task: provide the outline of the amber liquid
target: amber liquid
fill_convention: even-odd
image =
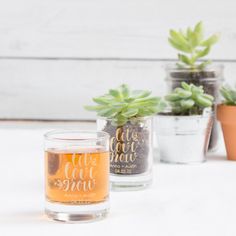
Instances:
[[[109,152],[96,148],[82,149],[70,151],[47,150],[45,153],[45,171],[46,181],[45,185],[46,189],[46,197],[48,201],[66,204],[93,204],[103,202],[108,198],[109,192]]]

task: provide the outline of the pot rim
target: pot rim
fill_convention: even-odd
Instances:
[[[167,115],[164,113],[165,114],[161,113],[160,113],[155,116],[160,117],[172,118],[185,119],[189,119],[200,118],[204,118],[213,116],[213,112],[211,110],[210,112],[205,114],[199,115]]]
[[[229,105],[222,103],[217,104],[218,107],[227,107],[233,109],[235,108],[236,110],[236,105]]]

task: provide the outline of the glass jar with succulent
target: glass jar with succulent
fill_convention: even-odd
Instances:
[[[156,120],[156,131],[157,139],[161,161],[171,163],[189,163],[202,162],[206,160],[205,155],[208,147],[212,124],[212,105],[214,101],[213,96],[205,93],[202,86],[197,86],[183,82],[182,82],[180,87],[174,89],[174,91],[167,95],[165,99],[169,106],[166,112],[158,114]]]
[[[219,34],[214,34],[206,38],[204,35],[204,31],[202,22],[198,22],[193,28],[189,27],[184,30],[176,30],[170,29],[169,36],[168,40],[171,46],[178,51],[178,60],[176,64],[170,64],[166,66],[166,80],[168,84],[169,89],[172,90],[180,86],[182,81],[189,83],[191,83],[198,86],[202,85],[206,93],[211,94],[215,99],[214,106],[219,99],[219,89],[221,85],[223,78],[223,66],[218,64],[216,65],[212,64],[211,60],[205,59],[205,58],[210,52],[214,44],[218,42],[219,38]],[[212,134],[210,141],[209,149],[213,150],[217,148],[218,134],[218,129],[215,122],[214,124]]]
[[[150,91],[142,90],[130,90],[127,85],[123,84],[118,89],[110,89],[106,94],[92,99],[97,104],[93,106],[86,106],[85,109],[97,112],[98,117],[97,122],[98,129],[107,132],[110,136],[110,177],[112,188],[116,190],[124,190],[144,188],[151,183],[152,171],[153,148],[152,137],[153,133],[152,126],[152,119],[153,115],[163,110],[165,105],[164,104],[159,97],[152,97]]]
[[[222,129],[227,153],[227,159],[236,161],[236,109],[236,89],[233,89],[229,86],[223,86],[220,90],[221,93],[224,99],[222,103],[217,106],[217,117],[221,124]]]

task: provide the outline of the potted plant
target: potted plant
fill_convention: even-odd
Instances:
[[[222,87],[220,91],[225,100],[224,99],[223,103],[218,105],[217,108],[217,117],[220,122],[221,122],[221,126],[223,131],[224,138],[227,154],[227,158],[230,160],[236,160],[236,88],[235,90],[230,88],[231,87]]]
[[[176,64],[170,64],[166,66],[166,80],[168,84],[169,89],[172,90],[181,85],[181,82],[191,83],[197,86],[202,85],[206,93],[212,95],[215,99],[215,105],[219,98],[219,89],[221,85],[223,78],[223,65],[216,65],[212,64],[210,60],[203,60],[210,52],[214,44],[219,40],[219,34],[214,34],[207,38],[204,37],[203,26],[202,22],[198,22],[193,28],[189,27],[185,30],[170,30],[168,39],[171,46],[178,51],[178,60]],[[214,124],[212,134],[210,141],[209,149],[213,150],[217,147],[218,135],[218,130],[215,122]],[[215,107],[214,105],[213,110],[215,112]]]
[[[214,100],[212,96],[205,93],[202,86],[197,86],[183,82],[182,82],[180,87],[176,88],[173,92],[166,96],[165,99],[169,105],[169,111],[167,112],[158,114],[156,120],[156,133],[160,154],[161,161],[171,163],[189,163],[202,162],[206,160],[205,156],[208,146],[212,125],[212,113],[211,108]]]
[[[152,137],[153,133],[152,126],[152,116],[164,109],[164,104],[159,97],[150,97],[151,92],[144,90],[130,90],[128,86],[125,84],[116,89],[110,89],[107,94],[92,99],[98,105],[92,106],[86,106],[86,110],[96,111],[98,116],[97,123],[98,129],[107,132],[110,136],[110,178],[112,188],[116,190],[126,190],[143,188],[147,186],[151,183],[152,175],[152,168],[153,150]]]

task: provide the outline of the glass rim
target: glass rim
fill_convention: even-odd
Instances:
[[[165,70],[168,71],[174,70],[177,71],[206,71],[219,70],[223,70],[224,68],[224,64],[222,63],[213,63],[207,66],[203,69],[197,68],[193,69],[185,67],[181,68],[177,66],[175,62],[171,62],[173,63],[168,63],[164,65]]]
[[[129,119],[127,117],[127,121],[132,120],[140,120],[145,119],[145,120],[153,118],[155,115],[156,114],[152,115],[144,116],[137,117],[133,117]],[[104,120],[112,121],[114,119],[105,117],[101,116],[98,116],[97,119]]]
[[[44,140],[50,141],[61,142],[84,142],[97,141],[102,140],[109,139],[110,135],[106,132],[104,131],[86,130],[60,129],[56,129],[58,130],[53,130],[49,131],[44,134]],[[64,135],[73,134],[78,134],[78,136],[81,135],[81,137],[74,138],[63,137],[59,137],[59,135]],[[90,133],[91,137],[87,137],[89,136],[83,138],[83,135],[89,135]],[[100,136],[100,137],[98,136],[99,134]],[[94,136],[97,135],[96,137]]]

